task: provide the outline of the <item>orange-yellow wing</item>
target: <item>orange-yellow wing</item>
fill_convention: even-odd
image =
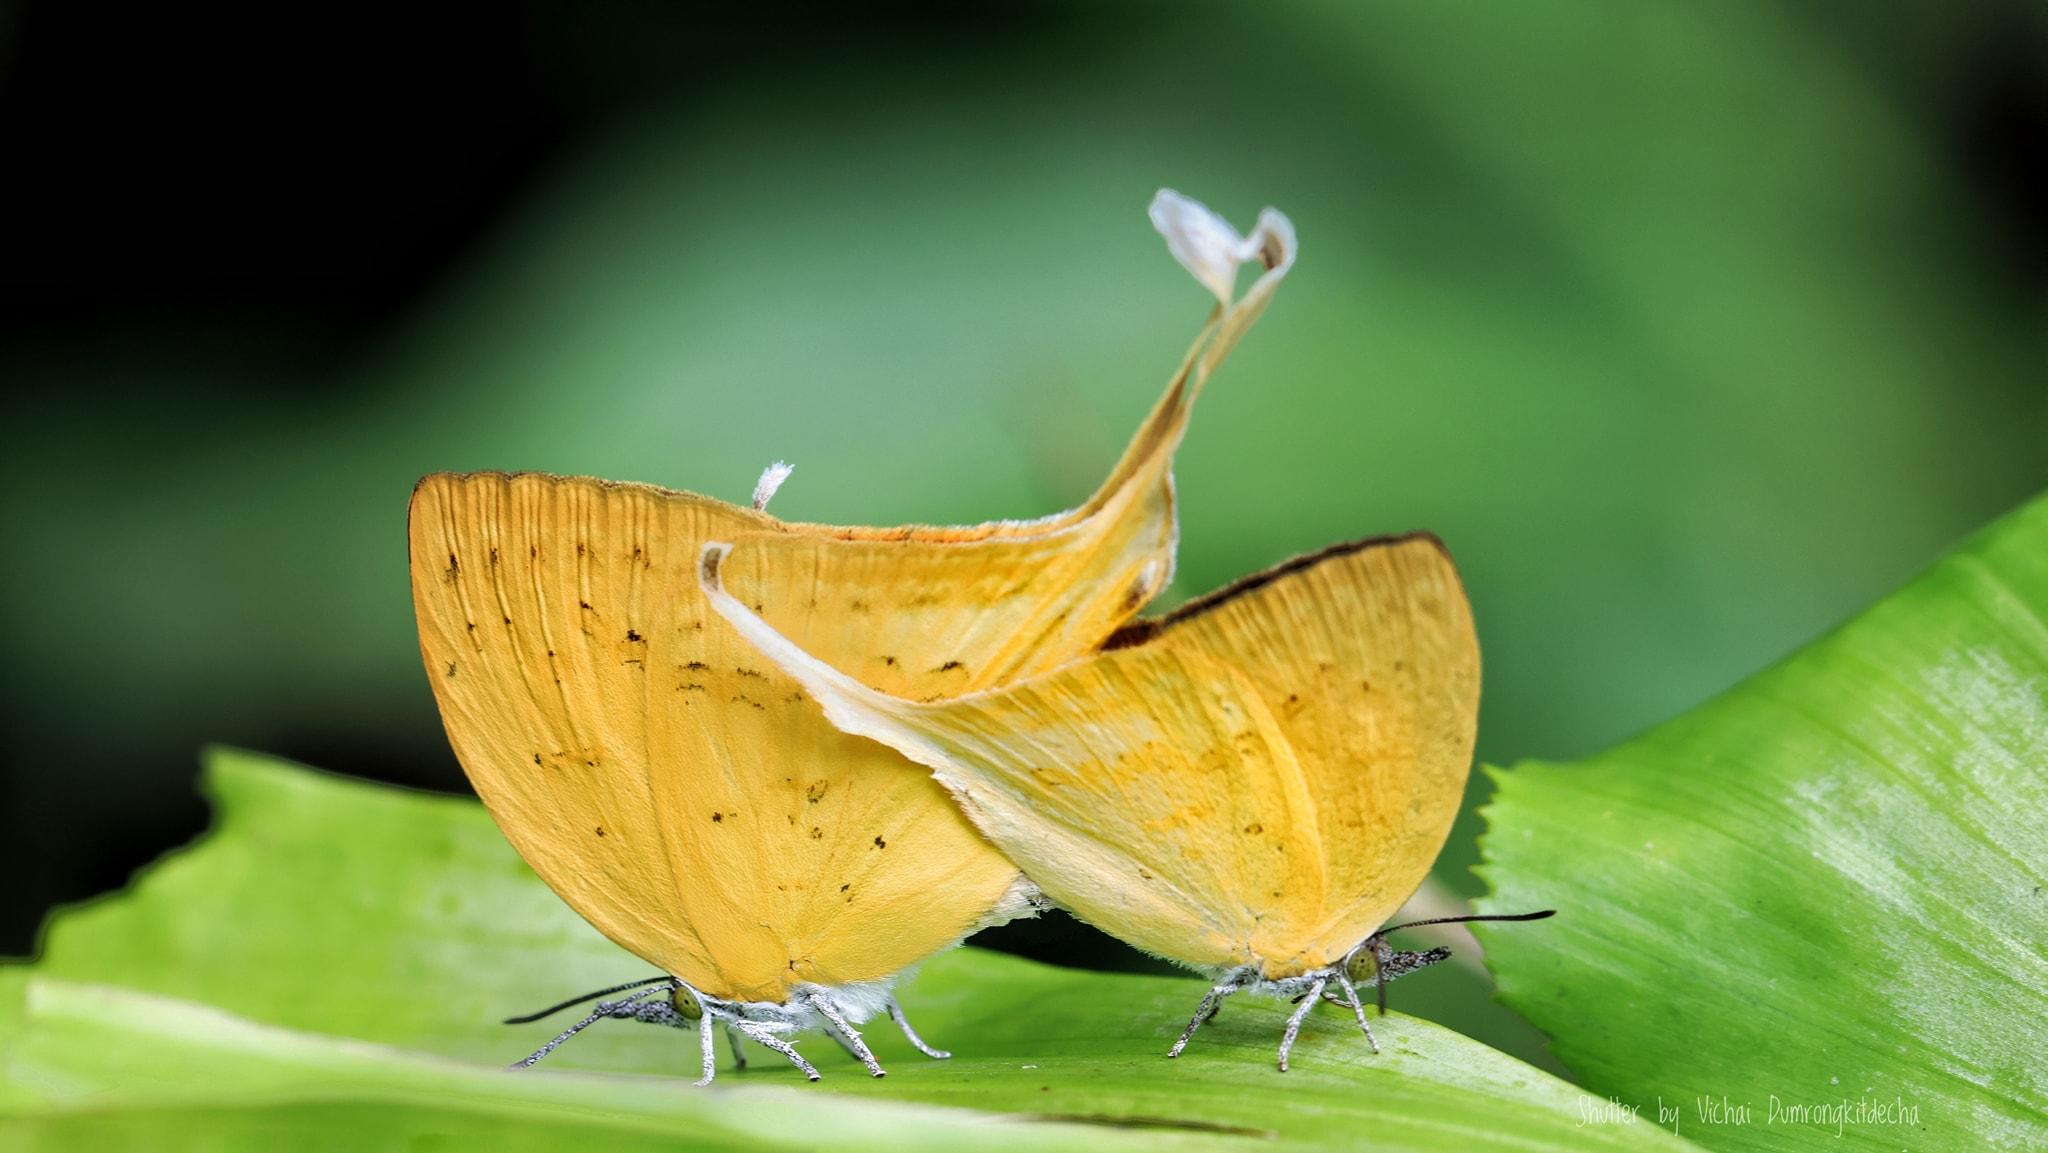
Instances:
[[[1470,606],[1451,558],[1435,536],[1416,534],[1345,544],[1283,564],[1183,606],[1160,620],[1135,623],[1110,643],[1200,653],[1228,662],[1245,675],[1276,718],[1300,764],[1317,818],[1329,898],[1325,920],[1302,946],[1303,954],[1334,960],[1382,924],[1426,879],[1461,803],[1476,737],[1480,681],[1479,651]]]
[[[832,984],[884,977],[958,939],[1001,902],[1017,871],[977,836],[923,774],[884,749],[834,733],[786,679],[763,665],[704,606],[691,578],[695,552],[707,534],[772,523],[743,509],[657,490],[535,475],[429,476],[416,491],[410,520],[413,581],[423,652],[451,742],[477,790],[520,853],[571,906],[624,947],[715,996],[782,1001],[798,981]]]
[[[832,539],[805,532],[757,532],[735,537],[745,545],[726,576],[734,593],[813,652],[835,654],[831,662],[874,688],[911,699],[937,699],[985,689],[1055,668],[1099,646],[1166,585],[1172,566],[1176,535],[1169,476],[1163,458],[1156,474],[1144,474],[1089,517],[1037,535],[989,537],[956,543]]]
[[[876,693],[813,657],[727,595],[712,601],[771,660],[794,673],[842,728],[886,743],[932,768],[980,828],[1055,900],[1135,945],[1186,963],[1211,966],[1257,961],[1275,978],[1332,962],[1374,929],[1426,876],[1456,810],[1469,763],[1477,701],[1477,650],[1468,608],[1448,559],[1433,538],[1413,537],[1348,545],[1262,573],[1166,618],[1124,631],[1109,651],[1028,681],[949,701],[922,704]],[[721,551],[707,549],[706,581],[717,585]]]

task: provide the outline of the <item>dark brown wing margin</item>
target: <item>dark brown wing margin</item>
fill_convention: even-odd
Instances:
[[[1413,531],[1405,533],[1382,535],[1335,544],[1316,551],[1292,557],[1268,568],[1245,576],[1227,585],[1195,598],[1161,616],[1132,621],[1113,633],[1101,646],[1104,652],[1147,643],[1173,626],[1197,617],[1294,573],[1308,569],[1329,560],[1376,548],[1390,547],[1418,540],[1430,542],[1451,561],[1451,554],[1441,539],[1429,531]]]

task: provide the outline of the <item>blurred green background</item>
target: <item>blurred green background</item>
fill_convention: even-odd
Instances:
[[[1155,397],[1207,307],[1143,219],[1153,189],[1172,185],[1245,225],[1268,202],[1291,214],[1303,242],[1298,271],[1204,400],[1181,458],[1181,597],[1332,539],[1426,526],[1448,539],[1468,576],[1487,657],[1481,758],[1577,757],[1702,700],[1895,586],[1949,542],[2048,483],[2048,13],[2037,3],[1417,3],[1063,4],[670,8],[657,5],[112,16],[50,3],[0,8],[0,135],[11,172],[0,191],[7,757],[0,794],[0,953],[26,953],[45,908],[103,890],[205,825],[192,785],[197,746],[223,740],[374,778],[461,791],[418,663],[406,584],[402,517],[412,481],[431,469],[537,469],[645,480],[741,500],[770,459],[798,463],[775,511],[797,520],[954,522],[1049,513],[1085,495]],[[1087,931],[1055,921],[1006,932],[999,944],[1074,964],[1134,963]],[[1469,894],[1477,824],[1467,812],[1438,875]],[[1483,1007],[1438,1014],[1526,1052],[1530,1043]]]

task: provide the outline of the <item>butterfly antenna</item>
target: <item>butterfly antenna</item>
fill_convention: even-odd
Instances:
[[[1415,927],[1451,923],[1459,923],[1485,921],[1522,922],[1545,919],[1555,915],[1557,910],[1551,909],[1530,913],[1510,915],[1466,915],[1435,918],[1410,922],[1381,929],[1378,935]]]
[[[659,976],[608,987],[567,1000],[546,1009],[530,1014],[505,1019],[503,1024],[514,1025],[534,1022],[571,1007],[611,994],[671,980],[670,976]]]
[[[621,1010],[662,992],[660,988],[648,988],[618,1002],[601,1004],[596,1010],[552,1039],[526,1058],[509,1067],[514,1070],[528,1068],[535,1064],[577,1034],[600,1020],[617,1014]]]

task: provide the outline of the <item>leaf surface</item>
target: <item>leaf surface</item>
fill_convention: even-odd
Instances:
[[[1554,903],[1563,911],[1540,936],[1479,928],[1505,1000],[1555,1037],[1557,1053],[1596,1090],[1651,1109],[1655,1099],[1683,1107],[1686,1135],[1716,1149],[2039,1149],[2048,1143],[2048,881],[2048,498],[2038,499],[1991,527],[1850,623],[1716,700],[1608,752],[1575,764],[1524,763],[1502,774],[1485,842],[1489,913]],[[1727,1106],[1721,1121],[1699,1113],[1700,1099]]]
[[[619,1148],[1068,1148],[1685,1149],[1649,1125],[1579,1125],[1592,1102],[1571,1085],[1450,1031],[1397,1013],[1377,1025],[1385,1053],[1375,1058],[1334,1008],[1313,1016],[1287,1075],[1271,1067],[1285,1006],[1233,1003],[1177,1062],[1162,1054],[1202,994],[1200,981],[1062,970],[968,948],[938,957],[904,985],[901,999],[924,1034],[959,1054],[943,1064],[919,1057],[881,1021],[868,1032],[891,1075],[875,1081],[819,1037],[802,1043],[826,1076],[814,1086],[764,1050],[740,1073],[725,1058],[715,1087],[696,1089],[694,1035],[622,1022],[601,1023],[532,1072],[502,1070],[561,1026],[557,1020],[510,1028],[497,1019],[648,971],[588,928],[529,873],[474,802],[356,783],[234,751],[213,752],[205,779],[221,815],[207,838],[148,870],[129,891],[57,915],[39,963],[0,970],[0,1137],[25,1148],[379,1148],[410,1142],[496,1150],[576,1147],[598,1140]]]

